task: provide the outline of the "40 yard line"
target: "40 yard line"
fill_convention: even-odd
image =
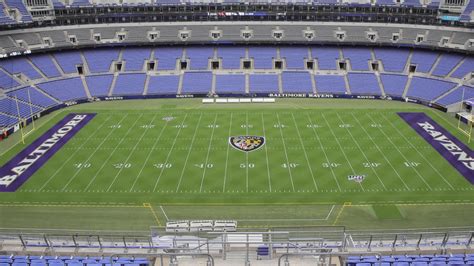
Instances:
[[[187,163],[193,146],[197,131],[198,131],[199,127],[202,117],[202,112],[199,117],[199,119],[197,125],[195,129],[191,143],[190,148],[187,154],[183,168],[181,174],[180,178],[177,185],[176,192],[180,191],[179,190],[180,185],[183,178]]]
[[[202,192],[203,185],[205,177],[208,161],[211,148],[212,144],[213,137],[216,125],[216,121],[217,121],[218,114],[216,114],[215,117],[213,124],[213,126],[211,136],[209,141],[207,153],[203,173],[200,186],[200,192]]]
[[[286,158],[287,166],[289,166],[289,160],[288,156],[285,142],[281,126],[279,126],[280,133],[282,138],[282,141],[285,153]],[[290,167],[287,167],[289,172],[289,176],[291,181],[293,191],[294,193],[295,189],[292,174]],[[281,125],[280,118],[279,119],[279,114],[277,113],[278,124]]]
[[[229,153],[230,143],[228,143],[227,146],[226,157],[225,168],[224,179],[222,192],[225,192],[226,181],[227,177],[228,165],[228,161]],[[228,141],[230,141],[232,125],[233,113],[231,113],[230,118],[230,122],[228,134]]]
[[[266,157],[267,172],[269,185],[269,191],[272,192],[271,180],[270,173],[269,163],[268,156],[268,151],[266,143],[264,146]],[[262,112],[261,116],[262,122],[262,126],[265,139],[266,137],[265,128],[265,124],[263,114]]]

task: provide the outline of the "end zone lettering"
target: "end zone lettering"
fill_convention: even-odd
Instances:
[[[469,147],[460,141],[441,126],[425,114],[423,113],[397,113],[403,119],[422,137],[429,143],[455,168],[472,184],[474,184],[474,153]]]
[[[14,191],[19,187],[56,152],[86,124],[93,118],[95,114],[69,114],[62,120],[35,141],[7,163],[0,169],[0,192],[10,192]]]

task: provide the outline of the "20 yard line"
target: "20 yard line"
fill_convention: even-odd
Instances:
[[[225,188],[227,176],[228,165],[228,161],[229,153],[230,143],[228,143],[227,147],[226,156],[225,168],[224,179],[222,192],[225,192]],[[232,124],[233,113],[231,113],[230,119],[230,123],[229,127],[228,136],[229,141],[230,141],[231,134]]]
[[[315,186],[316,191],[319,191],[317,186],[312,168],[306,151],[305,146],[302,140],[300,132],[293,113],[291,113],[296,129],[301,145],[304,152],[304,153],[308,167],[310,171],[314,186]]]
[[[327,163],[330,163],[329,160],[328,156],[325,149],[324,148],[322,144],[322,142],[314,127],[315,126],[312,126],[312,129],[315,136],[319,143],[320,147],[324,154],[326,159]],[[337,185],[340,192],[341,192],[341,188],[339,183],[334,172],[334,171],[333,167],[330,167],[331,172],[334,179]],[[313,125],[313,123],[312,119],[311,118],[307,112],[306,114],[311,125]]]
[[[107,141],[108,137],[114,133],[117,127],[114,127],[113,129],[109,131],[109,132],[106,136],[96,148],[89,156],[86,160],[85,163],[88,163],[95,154],[106,141]],[[76,177],[83,168],[79,168],[74,174],[73,176],[61,190],[63,192]],[[116,124],[120,124],[128,115],[127,113],[126,115],[122,117],[122,119]]]
[[[167,156],[164,163],[166,165],[172,152],[176,142],[180,133],[188,114],[186,112],[186,114],[182,122],[181,123],[177,133],[175,137],[171,147],[168,152]],[[153,190],[153,192],[155,192],[161,177],[164,171],[165,167],[162,167],[159,175],[155,183]]]
[[[293,191],[294,193],[295,189],[292,174],[291,170],[289,166],[289,160],[288,156],[285,142],[281,126],[279,126],[279,128],[281,136],[284,149],[288,168],[289,174],[289,175],[291,182]],[[281,125],[279,117],[279,114],[277,113],[278,124]]]
[[[324,114],[323,113],[321,114],[330,131],[337,143],[343,155],[348,163],[350,168],[351,168],[353,174],[355,175],[356,173],[345,152],[343,148],[338,139],[334,133],[331,126],[327,120]],[[363,191],[364,193],[365,191],[365,190],[361,182],[357,182],[360,186]],[[341,189],[338,182],[339,191]]]
[[[379,129],[380,131],[385,137],[395,148],[403,158],[405,161],[409,161],[405,155],[406,154],[402,153],[398,147],[385,132],[385,131],[380,128]],[[418,176],[429,189],[432,190],[431,186],[429,184],[422,176],[417,169],[413,167],[412,169],[415,171]],[[375,122],[372,118],[372,117],[367,114],[367,115],[371,120],[374,124]]]
[[[125,139],[125,138],[129,133],[131,130],[135,128],[136,123],[140,120],[143,115],[142,113],[135,121],[132,126],[128,129],[124,136],[121,140],[114,148],[102,165],[98,171],[96,172],[94,176],[88,184],[84,190],[85,191],[87,191],[92,184],[96,179],[98,175],[105,166],[107,162],[111,159],[113,155],[116,151],[117,149],[122,143]]]
[[[362,149],[359,144],[353,136],[351,132],[347,127],[346,129],[347,131],[351,137],[353,141],[361,152],[366,160],[368,164],[369,162],[368,158]],[[385,190],[386,190],[386,186],[385,185],[379,176],[376,170],[372,167],[371,168],[372,170],[382,185]],[[337,112],[336,115],[341,122],[344,123],[345,123],[341,118]]]
[[[271,180],[270,173],[269,163],[268,156],[268,151],[267,146],[265,143],[264,147],[266,155],[266,159],[267,171],[269,186],[269,191],[272,192]],[[262,124],[264,136],[266,139],[265,126],[263,114],[261,114]]]
[[[128,163],[132,155],[135,151],[137,147],[142,140],[145,135],[148,131],[150,127],[147,127],[143,132],[138,141],[136,141],[134,146],[130,152],[125,160],[125,163]],[[125,168],[123,167],[119,169],[113,180],[107,189],[106,192],[109,192],[112,187],[115,183],[118,177],[123,170]],[[152,125],[152,124],[155,120],[158,114],[155,114],[153,118],[149,124],[147,125]]]
[[[130,192],[133,190],[141,175],[155,148],[161,138],[162,135],[169,122],[169,120],[167,120],[166,119],[165,124],[162,128],[159,135],[155,140],[151,150],[150,151],[147,156],[144,163],[141,168],[132,185],[132,186],[129,191]],[[172,117],[172,114],[171,115]]]
[[[98,127],[94,130],[94,132],[87,137],[85,141],[83,141],[81,145],[77,148],[75,150],[72,155],[69,156],[67,160],[63,162],[61,166],[57,169],[43,185],[39,190],[42,190],[67,164],[81,149],[100,129],[104,126],[106,122],[110,120],[111,116],[108,116],[106,120]]]
[[[393,125],[391,121],[383,114],[382,115],[386,121],[388,121],[391,126],[401,135],[412,148],[417,151],[417,153],[421,155],[424,159],[430,166],[431,168],[435,170],[438,175],[452,188],[450,189],[454,189],[454,188],[444,177],[431,163],[419,150],[415,148],[413,144],[404,136],[397,127]]]
[[[191,153],[195,138],[197,132],[199,128],[200,123],[202,118],[202,113],[201,113],[196,127],[194,132],[190,147],[186,157],[185,161],[181,174],[176,190],[177,193],[179,190],[180,185],[182,181],[186,167],[189,157]]]
[[[368,137],[375,146],[376,148],[382,155],[385,160],[390,166],[394,171],[398,177],[404,185],[407,190],[411,190],[410,189],[400,175],[396,169],[388,159],[385,155],[386,154],[382,151],[381,150],[377,144],[371,136],[360,122],[358,118],[353,114],[351,114],[352,116],[359,125],[363,130]]]
[[[217,118],[218,114],[216,114],[215,117],[213,124],[213,126],[211,136],[209,141],[207,153],[205,163],[202,177],[200,187],[200,192],[202,192],[203,185],[205,177],[208,161],[211,148],[212,144],[213,137],[216,125]]]

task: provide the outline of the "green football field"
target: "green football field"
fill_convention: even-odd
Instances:
[[[337,225],[358,229],[445,227],[474,226],[474,187],[406,123],[396,115],[400,111],[424,112],[464,142],[467,138],[455,128],[456,120],[441,112],[410,104],[380,101],[301,100],[278,100],[277,104],[245,105],[203,105],[197,100],[162,100],[109,102],[79,105],[56,112],[40,119],[36,130],[26,138],[27,145],[70,112],[92,112],[98,114],[64,146],[15,193],[0,193],[0,228],[15,228],[121,230],[146,230],[151,226],[163,226],[167,220],[190,219],[231,219],[239,221],[239,225],[247,227]],[[228,138],[247,135],[265,137],[264,145],[250,152],[244,152],[231,145]],[[15,143],[17,135],[2,143],[2,164],[26,146]]]

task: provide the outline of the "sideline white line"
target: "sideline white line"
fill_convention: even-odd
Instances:
[[[289,166],[289,160],[288,156],[285,142],[281,126],[281,123],[279,118],[279,114],[277,112],[277,116],[279,127],[280,132],[282,139],[282,141],[284,149],[288,168],[289,176],[291,181],[293,192],[295,192],[295,189],[292,174],[291,170]]]
[[[123,138],[114,148],[102,165],[98,171],[97,171],[92,179],[88,184],[84,190],[85,191],[87,191],[92,184],[96,179],[98,175],[105,166],[106,164],[110,159],[116,151],[119,146],[121,145],[125,138]],[[124,136],[125,137],[129,134],[132,129],[134,129],[136,124],[143,115],[142,113],[135,121],[132,126],[128,129]],[[64,188],[63,189],[64,191]]]
[[[402,182],[407,190],[411,190],[410,189],[402,178],[399,173],[396,169],[388,159],[385,154],[385,153],[381,151],[381,150],[377,144],[372,138],[365,128],[361,123],[359,119],[353,114],[351,114],[352,116],[362,129],[369,138],[376,148],[382,155],[385,160],[395,172],[398,177]],[[366,114],[367,116],[369,115],[367,114]]]
[[[313,171],[307,154],[304,143],[303,143],[300,132],[293,113],[291,113],[297,132],[302,148],[303,149],[307,164],[310,171],[314,186],[315,186],[316,191],[319,191],[318,187],[316,183]]]
[[[186,112],[184,119],[180,124],[180,126],[172,144],[171,148],[169,150],[166,158],[164,164],[166,165],[173,150],[176,142],[186,119],[188,115]],[[161,177],[165,168],[164,166],[161,170],[159,175],[155,183],[153,190],[153,192],[155,192]]]
[[[138,141],[135,142],[135,144],[125,160],[124,164],[128,163],[131,157],[135,151],[137,147],[144,137],[148,131],[150,127],[147,127],[143,132]],[[106,192],[109,192],[112,187],[115,183],[117,179],[123,170],[125,168],[123,167],[119,169],[113,180],[107,189]],[[158,114],[154,114],[152,121],[147,125],[152,125],[152,124],[155,120]]]
[[[169,219],[167,215],[164,210],[164,209],[160,204],[160,208],[162,212],[166,219],[166,221],[169,221]]]
[[[199,126],[202,118],[202,113],[201,113],[197,124],[195,129],[191,143],[190,148],[187,154],[185,161],[178,184],[176,190],[176,192],[178,192],[180,185],[182,181],[189,157],[191,153],[195,138],[196,135],[198,130],[199,130]]]

